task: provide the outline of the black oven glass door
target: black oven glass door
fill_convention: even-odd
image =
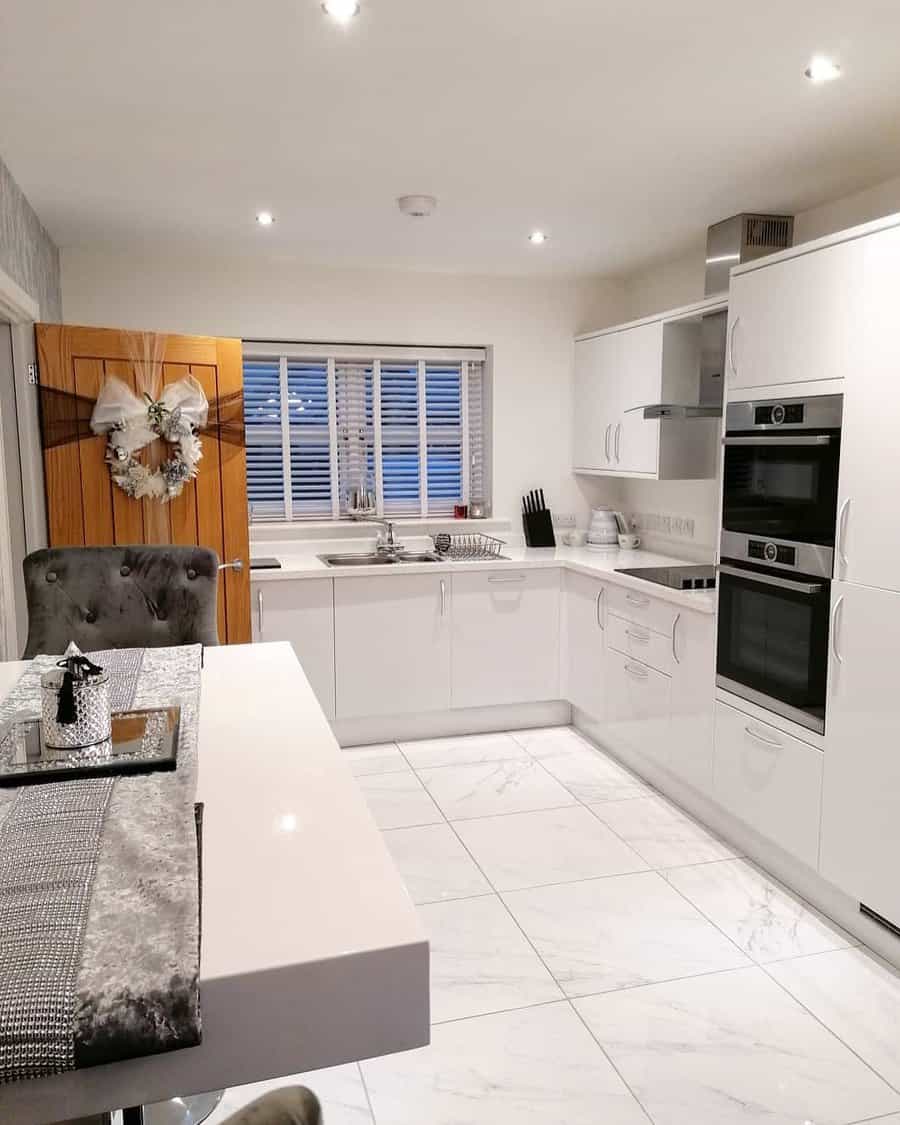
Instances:
[[[742,695],[742,689],[750,689],[746,697],[763,705],[812,729],[824,731],[828,650],[830,583],[824,580],[806,580],[722,564],[720,568],[717,656],[717,676],[730,682],[722,685]]]
[[[832,545],[834,541],[837,501],[840,436],[838,430],[828,433],[804,434],[728,435],[725,440],[723,525],[726,530],[773,539],[793,540],[816,544]]]

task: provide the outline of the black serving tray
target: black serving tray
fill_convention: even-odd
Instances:
[[[30,716],[17,716],[0,728],[0,787],[17,786],[96,777],[124,775],[175,769],[180,719],[180,706],[112,713],[112,738],[96,746],[80,749],[64,750],[45,747],[41,738],[40,721]]]

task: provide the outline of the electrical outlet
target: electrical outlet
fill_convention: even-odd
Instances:
[[[553,522],[555,526],[562,528],[574,528],[576,525],[576,516],[571,513],[563,513],[561,514],[555,513],[553,517]]]

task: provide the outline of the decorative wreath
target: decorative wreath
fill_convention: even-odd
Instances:
[[[107,435],[106,459],[113,482],[133,499],[149,497],[164,503],[180,495],[186,483],[197,476],[202,447],[197,432],[207,423],[208,401],[197,380],[190,376],[167,386],[158,400],[145,392],[142,401],[131,388],[115,377],[106,378],[91,417],[91,427],[95,433]],[[154,469],[145,466],[135,455],[157,438],[166,441],[171,447],[171,455]]]

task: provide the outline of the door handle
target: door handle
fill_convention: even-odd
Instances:
[[[845,545],[847,518],[851,502],[851,497],[846,497],[841,507],[838,519],[838,536],[837,551],[839,564],[841,568],[842,576],[846,576],[849,561],[845,552]]]
[[[843,664],[844,660],[838,648],[838,638],[837,634],[838,624],[842,617],[839,618],[844,600],[844,595],[840,595],[837,599],[832,610],[831,623],[831,646],[834,657],[838,664]]]
[[[674,619],[672,631],[672,652],[673,658],[676,664],[680,664],[680,660],[678,655],[676,642],[677,628],[680,621],[681,614],[679,612]]]
[[[735,333],[740,320],[740,316],[736,316],[732,323],[729,335],[729,366],[731,371],[732,377],[737,377],[738,373],[735,363],[734,349],[735,341]]]
[[[782,743],[776,739],[768,738],[748,725],[744,729],[746,734],[756,741],[769,748],[782,749]]]
[[[446,601],[446,583],[443,577],[440,581],[440,616],[445,617]]]
[[[628,637],[642,644],[648,644],[650,639],[649,633],[637,633],[630,629],[626,629],[625,632]]]
[[[625,670],[631,674],[635,678],[642,680],[647,680],[648,672],[639,665],[628,663],[624,665]]]
[[[602,601],[604,593],[602,586],[597,595],[596,602],[596,612],[597,624],[601,631],[605,631],[605,628],[602,622]]]
[[[238,558],[226,563],[220,563],[217,570],[222,571],[226,569],[232,569],[237,572],[241,572],[244,568],[244,560]]]
[[[644,608],[648,607],[650,603],[650,599],[646,597],[629,593],[626,596],[626,601],[630,604],[639,608]]]
[[[526,579],[526,575],[506,576],[493,575],[488,578],[489,583],[513,583],[524,582]]]
[[[615,460],[618,465],[620,458],[619,452],[620,448],[620,441],[622,424],[621,422],[616,425],[614,450],[615,452]]]
[[[610,459],[610,453],[609,449],[610,441],[611,423],[607,425],[605,433],[605,457],[608,463]]]
[[[264,605],[263,592],[261,587],[257,592],[258,634],[261,641],[263,638]]]
[[[807,583],[765,574],[724,564],[719,564],[719,573],[745,580],[749,582],[772,586],[807,595],[814,595],[822,592],[824,588],[823,583]]]

